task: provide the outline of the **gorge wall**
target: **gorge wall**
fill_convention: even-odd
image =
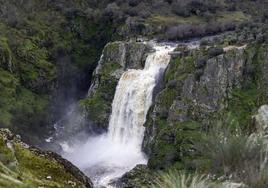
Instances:
[[[266,70],[268,66],[268,47],[266,43],[250,43],[252,44],[228,47],[217,50],[203,46],[198,49],[190,50],[182,46],[176,50],[186,49],[184,52],[173,56],[164,76],[164,82],[162,90],[156,95],[155,103],[151,109],[145,125],[146,129],[143,147],[149,158],[148,167],[142,166],[138,166],[133,170],[126,174],[121,180],[121,185],[128,187],[137,187],[150,184],[153,180],[150,174],[155,171],[173,168],[191,171],[205,171],[209,169],[209,159],[202,155],[198,147],[205,140],[207,131],[213,129],[213,127],[222,126],[232,130],[250,130],[254,132],[256,125],[254,115],[257,114],[260,107],[268,102],[267,90],[268,86]]]

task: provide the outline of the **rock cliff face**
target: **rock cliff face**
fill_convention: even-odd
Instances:
[[[93,187],[91,181],[76,167],[66,160],[62,158],[58,155],[54,153],[50,152],[43,152],[35,148],[32,148],[20,141],[19,136],[14,135],[6,129],[0,129],[0,187],[14,187],[18,188],[27,187],[70,187],[89,188]]]
[[[221,122],[228,123],[232,128],[239,127],[242,129],[249,128],[254,129],[252,122],[252,117],[257,111],[260,106],[268,102],[267,87],[268,89],[267,75],[268,57],[268,48],[267,44],[253,44],[240,48],[231,48],[220,53],[211,53],[213,49],[208,50],[204,48],[197,50],[193,50],[187,55],[180,57],[173,57],[165,74],[164,88],[156,97],[155,105],[152,108],[146,124],[146,132],[143,145],[145,150],[149,157],[148,167],[152,169],[166,169],[172,165],[178,168],[195,169],[197,157],[193,144],[201,141],[203,132]]]
[[[93,76],[93,82],[89,90],[88,97],[80,102],[85,111],[87,118],[92,124],[91,126],[95,127],[97,129],[102,129],[106,130],[108,125],[109,117],[110,116],[112,103],[115,92],[116,87],[119,80],[124,71],[128,69],[142,69],[146,60],[146,56],[150,50],[150,46],[141,42],[113,42],[107,44],[104,49],[102,56],[96,69]]]

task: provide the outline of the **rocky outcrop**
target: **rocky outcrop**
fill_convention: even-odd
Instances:
[[[154,180],[155,177],[153,176],[154,174],[148,169],[146,165],[137,165],[135,168],[125,174],[117,181],[116,186],[119,188],[135,188],[146,187],[150,187],[150,186]]]
[[[27,187],[31,188],[40,187],[70,187],[89,188],[93,187],[91,182],[78,168],[73,165],[68,161],[62,158],[58,155],[54,153],[50,152],[43,152],[38,149],[29,146],[21,141],[19,136],[13,135],[9,130],[5,129],[0,129],[0,187]]]
[[[81,101],[82,107],[84,108],[87,118],[92,124],[92,126],[97,127],[94,129],[107,129],[109,117],[111,112],[111,108],[113,99],[117,84],[121,76],[125,70],[130,69],[142,69],[144,65],[147,53],[150,51],[150,46],[144,43],[140,42],[113,42],[107,44],[104,49],[102,56],[96,69],[93,76],[93,82],[89,90],[88,97]]]
[[[237,127],[244,129],[247,127],[253,127],[252,122],[252,117],[261,105],[266,104],[268,100],[267,90],[268,86],[266,69],[268,64],[267,53],[268,55],[268,47],[264,44],[251,44],[246,47],[240,48],[234,48],[216,53],[211,53],[212,49],[202,48],[197,50],[193,50],[188,54],[178,57],[173,57],[169,66],[165,74],[165,81],[164,88],[156,97],[155,104],[152,108],[146,123],[146,131],[143,145],[146,152],[149,156],[148,166],[152,169],[164,169],[174,165],[179,169],[195,169],[198,159],[198,155],[194,147],[194,143],[200,142],[204,133],[209,127],[214,126],[219,123],[224,123],[233,128]]]

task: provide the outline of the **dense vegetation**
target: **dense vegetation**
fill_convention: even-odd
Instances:
[[[74,1],[62,2],[58,1],[54,2],[29,0],[25,1],[8,1],[2,0],[0,10],[0,85],[1,89],[0,110],[0,127],[8,127],[18,133],[22,133],[23,138],[27,138],[28,142],[35,143],[40,142],[32,136],[38,134],[41,138],[45,137],[54,120],[58,119],[65,112],[64,109],[71,103],[84,96],[90,83],[90,76],[96,65],[102,49],[106,42],[110,40],[111,30],[110,26],[103,23],[92,21],[86,7],[90,7],[86,1],[72,2]]]

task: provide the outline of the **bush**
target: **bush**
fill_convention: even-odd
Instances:
[[[196,60],[195,63],[195,67],[198,69],[204,68],[207,62],[208,61],[204,58],[200,58]]]
[[[223,54],[224,52],[223,48],[215,47],[211,48],[210,48],[208,52],[209,58],[217,56]]]
[[[196,25],[192,24],[183,24],[172,26],[167,27],[166,32],[165,34],[168,39],[172,40],[185,39],[195,37],[200,37],[209,35],[213,35],[226,31],[231,31],[236,29],[236,24],[231,22],[220,23],[216,22],[213,22],[209,23]]]
[[[126,12],[129,16],[133,17],[138,15],[138,13],[137,9],[133,8],[131,8],[126,11]]]
[[[133,6],[131,7],[137,6],[140,2],[140,0],[129,0],[128,4],[129,2],[129,6]]]
[[[192,14],[190,12],[186,7],[186,5],[182,5],[182,4],[175,2],[177,3],[173,3],[172,6],[172,12],[177,15],[180,16],[184,17],[188,17]]]
[[[203,0],[191,0],[187,1],[183,0],[179,0],[181,1],[175,2],[172,5],[172,12],[177,15],[180,16],[187,17],[193,15],[203,15],[203,13],[210,14],[210,13],[215,14],[217,10],[219,10],[223,8],[223,7],[222,3],[217,2],[214,0],[205,1]]]
[[[166,37],[167,35],[168,39],[180,39],[193,37],[197,36],[201,36],[205,33],[202,32],[205,31],[201,28],[204,28],[201,26],[189,24],[180,24],[182,25],[175,26],[168,28],[167,32],[166,33]]]
[[[102,19],[107,20],[119,22],[123,20],[124,15],[122,11],[119,6],[115,3],[112,3],[108,4],[104,10],[103,15],[104,18]]]
[[[1,38],[0,36],[0,67],[2,67],[2,68],[11,72],[12,72],[12,61],[11,61],[12,59],[11,52],[8,42],[6,38]]]

